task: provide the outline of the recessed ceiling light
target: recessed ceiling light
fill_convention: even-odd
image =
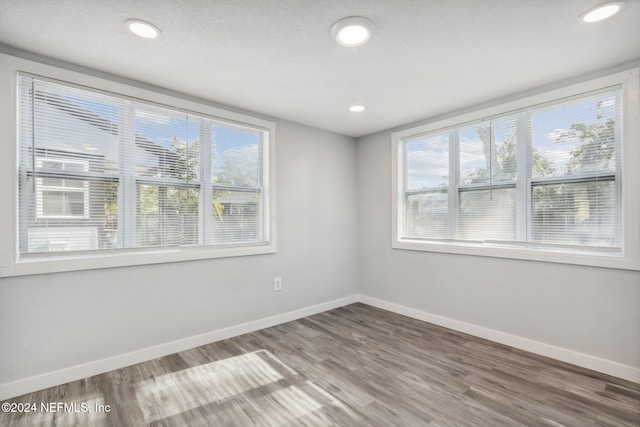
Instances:
[[[614,15],[620,11],[624,7],[625,3],[622,1],[615,1],[602,4],[591,9],[580,16],[582,21],[588,23],[597,22],[608,18]]]
[[[367,108],[363,105],[359,105],[359,104],[357,105],[353,105],[349,107],[349,110],[352,112],[362,112]]]
[[[160,36],[160,30],[153,25],[147,22],[135,19],[131,19],[126,21],[126,25],[129,30],[137,36],[149,39],[154,39]]]
[[[341,20],[334,24],[331,30],[332,37],[341,45],[347,47],[353,47],[360,46],[366,43],[371,36],[374,26],[373,22],[366,18],[362,17],[349,17]]]

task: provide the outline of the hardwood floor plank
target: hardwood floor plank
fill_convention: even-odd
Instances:
[[[87,405],[89,410],[41,410],[31,413],[0,413],[0,425],[5,426],[301,426],[426,426],[430,427],[463,426],[640,426],[640,385],[361,304],[357,303],[262,330],[181,352],[158,359],[11,399],[7,403]]]

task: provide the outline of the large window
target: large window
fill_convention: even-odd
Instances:
[[[637,235],[633,235],[638,217],[632,215],[638,206],[637,197],[628,188],[638,184],[631,178],[639,165],[637,157],[637,110],[637,70],[615,84],[606,84],[561,91],[516,104],[399,132],[393,134],[395,165],[394,247],[399,248],[570,262],[638,267]]]
[[[120,95],[111,90],[95,89],[19,71],[16,78],[17,208],[14,266],[26,261],[34,272],[53,271],[267,253],[274,251],[272,206],[273,176],[270,166],[275,128],[272,123],[242,115],[202,106],[162,95],[148,101],[142,99],[134,88],[135,96]],[[54,267],[34,268],[36,262]],[[111,261],[85,262],[101,258]],[[174,107],[183,103],[187,108]]]

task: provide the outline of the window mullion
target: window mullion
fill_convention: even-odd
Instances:
[[[408,152],[408,144],[404,141],[401,145],[402,149],[400,154],[402,157],[402,164],[399,169],[402,175],[401,178],[398,174],[398,178],[402,183],[401,193],[402,195],[402,199],[398,199],[393,202],[398,203],[402,210],[402,214],[399,220],[398,235],[404,237],[408,237],[408,222],[407,218],[408,214]]]
[[[531,193],[532,155],[532,147],[530,125],[531,115],[525,112],[517,115],[516,120],[516,241],[527,241],[530,234],[529,213],[530,209]]]
[[[212,140],[211,123],[204,121],[200,130],[200,179],[202,183],[200,192],[201,196],[201,202],[199,207],[201,231],[199,238],[200,244],[211,244],[211,239],[213,226],[212,211]]]
[[[616,114],[614,126],[615,143],[615,147],[614,151],[615,155],[615,178],[616,216],[616,235],[620,236],[615,242],[617,246],[624,247],[623,220],[623,192],[621,183],[622,179],[623,151],[623,143],[622,139],[623,131],[623,112],[624,108],[618,108]],[[617,105],[624,105],[624,98],[621,91],[617,91],[615,101]]]
[[[258,157],[258,175],[259,179],[258,186],[260,190],[258,198],[258,210],[265,213],[266,202],[264,195],[264,188],[269,185],[269,182],[265,175],[268,170],[268,164],[265,160],[268,155],[268,136],[262,134],[258,149],[259,152]],[[261,240],[268,239],[269,231],[266,227],[267,223],[266,221],[259,221],[257,227],[257,236],[261,236]]]
[[[458,192],[460,170],[459,159],[459,131],[456,129],[449,131],[449,177],[448,200],[449,235],[448,238],[453,239],[457,239],[458,235],[458,215],[459,201]]]
[[[123,248],[130,248],[135,246],[136,224],[136,211],[137,205],[136,195],[135,162],[136,141],[134,124],[135,122],[135,109],[132,102],[127,101],[122,104],[120,112],[119,147],[120,179],[120,183],[118,191],[118,215],[119,219],[118,236]]]

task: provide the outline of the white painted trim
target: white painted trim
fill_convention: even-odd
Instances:
[[[359,302],[409,317],[485,339],[519,349],[558,360],[609,375],[634,382],[640,384],[640,369],[598,357],[503,332],[416,309],[360,294]]]
[[[229,327],[135,351],[70,367],[36,376],[21,379],[8,383],[0,384],[0,400],[4,400],[47,388],[122,368],[207,344],[245,334],[330,310],[354,303],[359,301],[358,295],[349,296],[315,305]]]

